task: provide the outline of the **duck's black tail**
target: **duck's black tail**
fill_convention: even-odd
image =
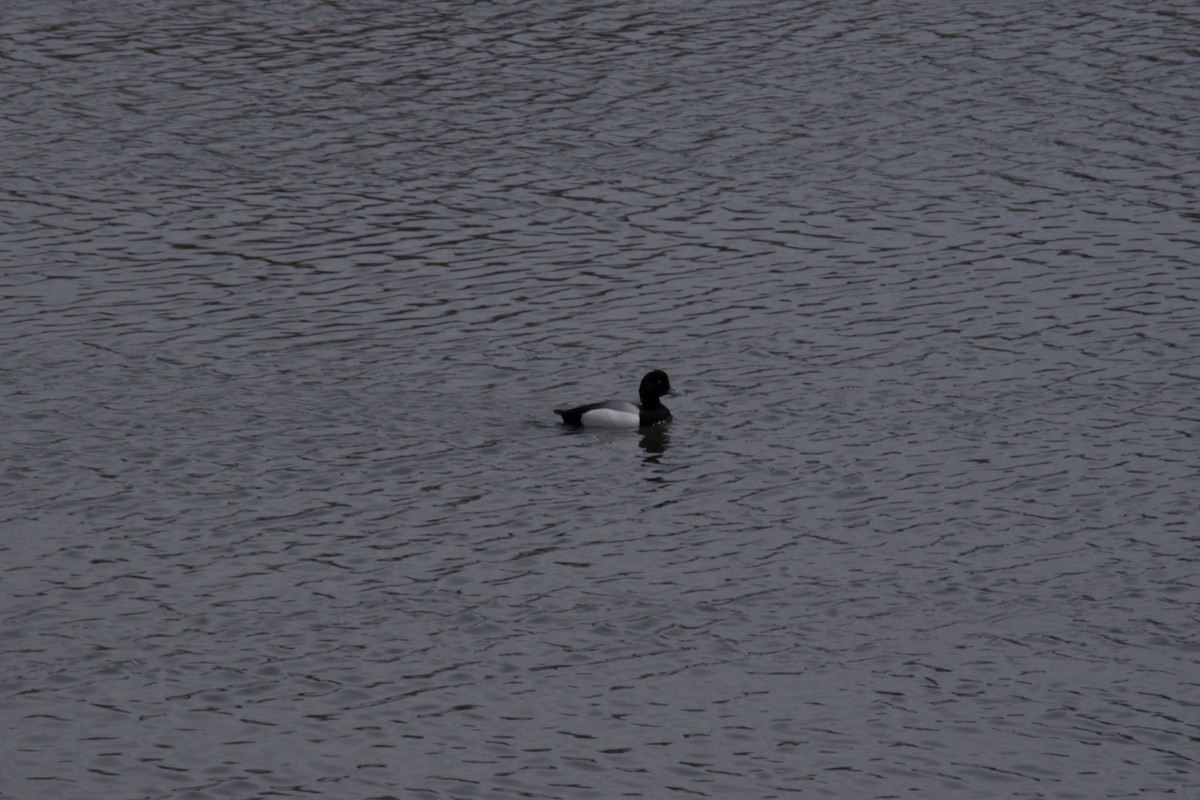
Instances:
[[[554,413],[559,414],[562,418],[564,423],[576,426],[582,425],[581,418],[584,409],[579,408],[573,409],[554,409]]]

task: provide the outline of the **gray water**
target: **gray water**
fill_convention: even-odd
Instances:
[[[1191,798],[1200,796],[1200,362],[1200,14],[1193,3],[395,2],[144,2],[0,2],[0,322],[3,380],[0,509],[0,797],[27,800],[282,798]],[[637,432],[573,432],[550,409],[635,392],[641,374],[660,366],[684,392],[667,428]]]

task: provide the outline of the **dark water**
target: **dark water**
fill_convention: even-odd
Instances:
[[[1193,3],[183,3],[137,3],[0,2],[0,218],[3,427],[0,437],[0,797],[27,799],[162,798],[1187,798],[1200,796],[1200,302],[1200,17]],[[632,393],[648,368],[663,367],[684,392],[665,431],[573,433],[556,424],[552,406]]]

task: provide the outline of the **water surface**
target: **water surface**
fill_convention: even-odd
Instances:
[[[0,155],[7,167],[0,213],[3,409],[0,560],[1,796],[17,798],[775,798],[1189,798],[1200,788],[1197,387],[1200,313],[1196,11],[1182,2],[984,6],[879,3],[185,3],[151,0],[122,8],[5,3]],[[665,430],[597,433],[562,428],[551,407],[634,393],[642,373],[656,366],[684,391]]]

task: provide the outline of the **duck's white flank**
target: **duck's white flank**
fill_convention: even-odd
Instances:
[[[615,428],[636,428],[640,426],[640,414],[636,411],[629,411],[610,408],[600,408],[584,412],[581,418],[582,425],[592,427]]]

